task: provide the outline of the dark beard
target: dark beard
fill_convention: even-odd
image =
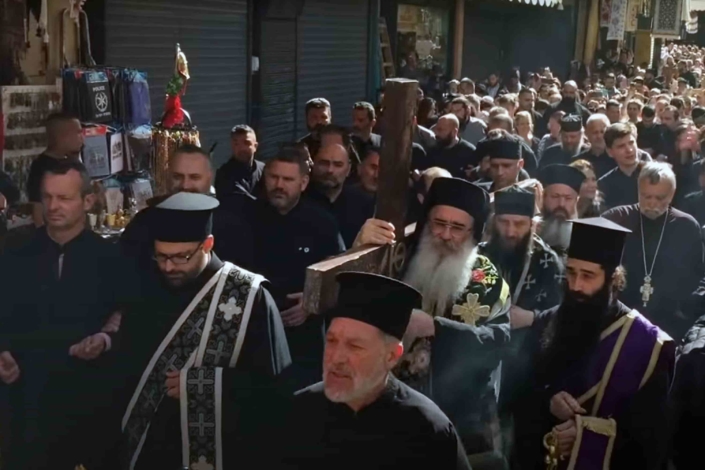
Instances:
[[[439,148],[446,148],[450,147],[453,143],[454,139],[452,137],[444,138],[440,138],[436,137],[436,143]]]
[[[581,293],[572,291],[566,285],[564,299],[544,333],[541,339],[541,351],[538,372],[544,383],[549,383],[577,362],[584,358],[598,343],[601,332],[606,326],[611,314],[616,307],[616,301],[610,296],[610,283],[606,282],[602,289],[593,296],[588,297]]]
[[[503,279],[508,281],[512,290],[515,288],[523,269],[525,260],[530,244],[532,235],[531,231],[513,248],[505,246],[496,227],[492,227],[490,240],[487,244],[486,249],[486,255],[493,263],[498,270]]]

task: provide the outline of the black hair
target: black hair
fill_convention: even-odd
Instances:
[[[331,107],[330,103],[327,99],[323,98],[313,98],[306,103],[305,108],[305,113],[307,116],[311,109],[330,109]]]
[[[371,121],[375,120],[376,116],[375,114],[375,110],[372,104],[368,102],[356,102],[353,106],[354,111],[355,110],[364,110],[367,112],[368,118]]]
[[[255,134],[255,131],[249,126],[245,124],[241,124],[233,127],[231,131],[231,137],[238,135]]]
[[[81,178],[81,196],[84,197],[93,193],[92,180],[84,164],[77,160],[66,158],[68,159],[56,160],[53,159],[50,165],[48,165],[42,177],[43,179],[47,174],[58,175],[65,175],[72,171],[78,172]]]
[[[268,167],[274,162],[281,162],[290,163],[298,165],[301,175],[308,175],[310,172],[310,156],[307,147],[299,145],[295,143],[289,144],[282,144],[276,155],[268,160],[265,166]]]
[[[360,156],[361,163],[365,161],[370,155],[375,154],[382,156],[381,155],[381,148],[377,146],[373,145],[365,145]]]

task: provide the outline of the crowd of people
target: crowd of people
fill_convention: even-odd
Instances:
[[[588,468],[692,469],[697,466],[705,406],[705,301],[703,137],[705,96],[699,86],[705,52],[691,46],[665,46],[659,72],[632,66],[628,52],[583,81],[560,81],[545,69],[522,78],[519,71],[477,85],[470,79],[449,82],[438,102],[420,92],[414,124],[406,224],[417,223],[411,239],[402,240],[404,229],[374,217],[385,123],[385,103],[350,102],[352,128],[338,126],[325,97],[309,100],[303,111],[309,132],[265,161],[257,160],[257,134],[249,125],[236,125],[231,133],[232,158],[216,170],[207,151],[185,144],[169,157],[169,194],[155,198],[131,220],[117,243],[103,239],[86,225],[97,195],[78,156],[83,145],[79,122],[67,115],[52,115],[47,122],[49,148],[34,162],[27,186],[35,211],[35,229],[27,241],[7,248],[0,259],[0,465],[3,470],[67,469],[382,468],[410,467],[497,469]],[[392,244],[406,242],[406,263],[399,280],[362,272],[339,273],[337,306],[326,312],[306,311],[303,296],[306,267],[359,246]]]

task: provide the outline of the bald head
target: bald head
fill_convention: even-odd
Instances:
[[[56,157],[68,157],[77,158],[83,146],[83,136],[81,124],[79,120],[67,114],[58,113],[48,116],[46,123],[46,127],[48,147],[48,151]]]
[[[447,114],[441,117],[440,117],[434,129],[434,131],[438,145],[442,147],[447,147],[453,145],[458,142],[458,135],[460,124],[458,118],[453,114]]]
[[[562,90],[562,94],[563,98],[576,98],[577,92],[578,87],[575,81],[570,80],[564,83]]]
[[[213,177],[213,170],[210,157],[207,152],[199,147],[192,145],[184,145],[176,150],[169,160],[169,165],[170,189],[172,193],[183,191],[205,194],[209,194],[211,189],[211,184]]]

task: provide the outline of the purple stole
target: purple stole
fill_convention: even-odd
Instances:
[[[632,311],[611,325],[601,333],[600,341],[591,361],[587,374],[587,384],[595,384],[579,397],[578,401],[588,412],[587,416],[576,416],[577,435],[567,467],[568,470],[604,470],[610,468],[610,462],[617,431],[617,422],[613,419],[650,378],[658,361],[663,344],[672,339],[636,311]],[[592,407],[585,407],[585,403],[592,400]]]

